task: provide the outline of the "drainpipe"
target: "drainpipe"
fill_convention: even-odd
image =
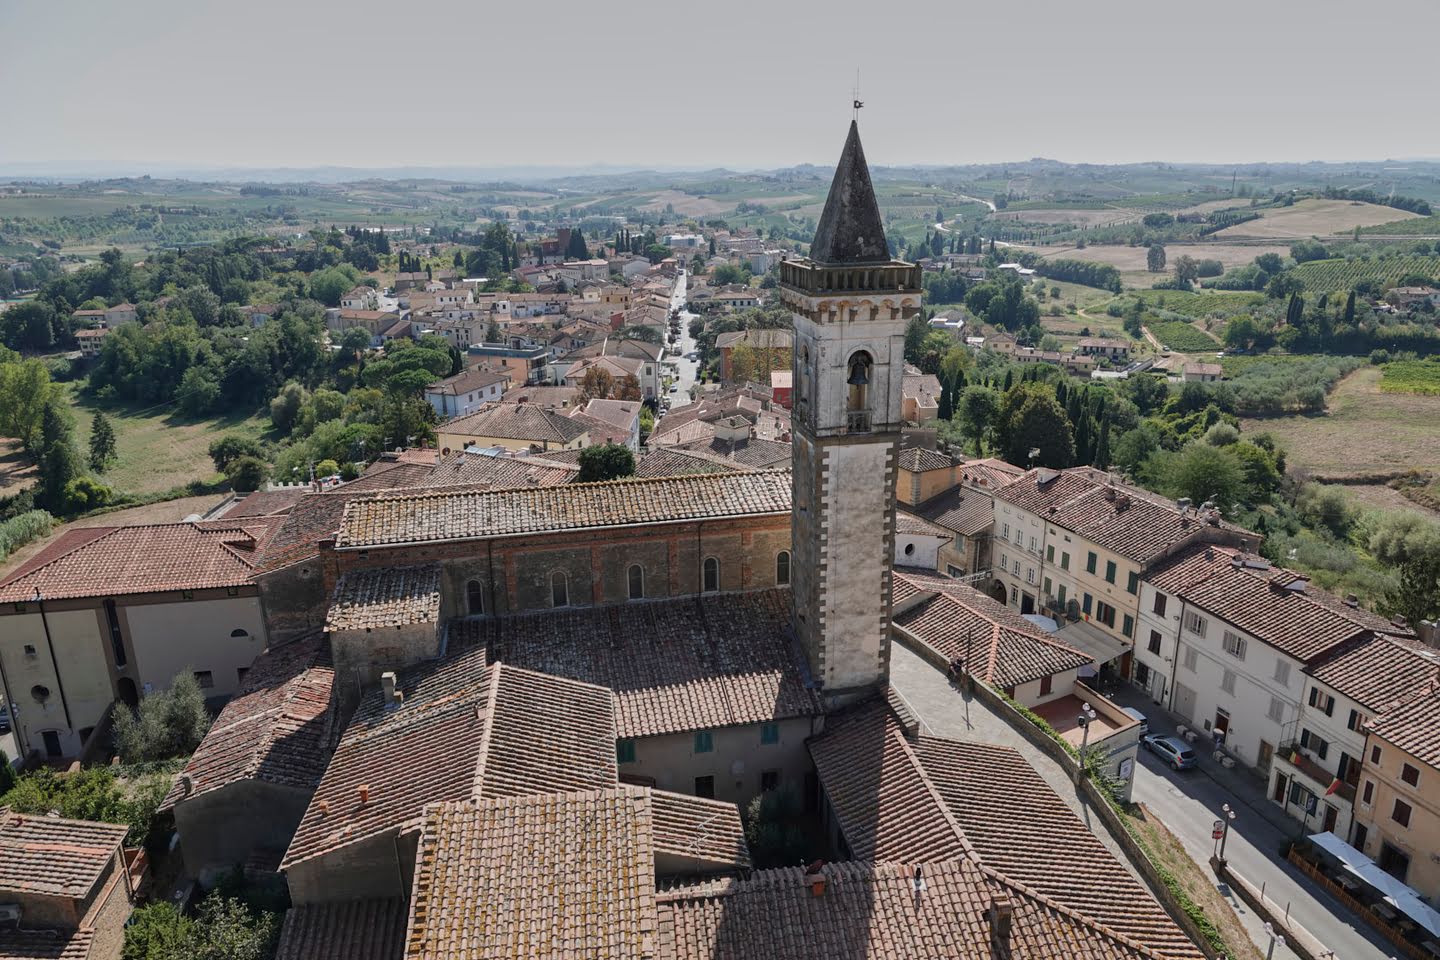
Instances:
[[[52,637],[48,625],[48,618],[44,606],[44,599],[40,587],[35,588],[35,599],[39,605],[39,609],[56,680],[57,688],[62,703],[62,707],[65,717],[67,729],[73,733],[73,724],[67,702],[55,652]]]
[[[1185,620],[1186,604],[1177,594],[1176,599],[1180,601],[1179,621],[1180,627],[1176,627],[1176,646],[1172,660],[1170,678],[1166,695],[1165,707],[1169,712],[1174,713],[1173,703],[1174,697],[1175,679],[1178,673],[1178,668],[1181,657],[1180,647],[1182,630]]]

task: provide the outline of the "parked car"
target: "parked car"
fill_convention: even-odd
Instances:
[[[1195,767],[1198,762],[1197,754],[1190,746],[1178,737],[1152,734],[1141,737],[1141,745],[1178,771]]]
[[[1122,711],[1137,721],[1140,726],[1140,733],[1143,735],[1148,733],[1148,719],[1145,714],[1134,708],[1130,707],[1121,707]]]

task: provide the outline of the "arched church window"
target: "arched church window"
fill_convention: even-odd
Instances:
[[[484,614],[484,599],[482,586],[478,580],[468,580],[466,587],[468,614],[475,615]]]

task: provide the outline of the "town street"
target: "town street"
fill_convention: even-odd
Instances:
[[[1210,834],[1214,821],[1222,815],[1222,804],[1228,803],[1239,812],[1226,841],[1226,857],[1234,869],[1257,885],[1265,884],[1266,895],[1279,904],[1290,904],[1290,916],[1315,936],[1341,960],[1384,960],[1394,952],[1379,935],[1278,856],[1283,839],[1296,837],[1300,824],[1285,817],[1279,808],[1265,801],[1263,785],[1251,774],[1219,768],[1203,750],[1200,768],[1177,772],[1142,750],[1133,789],[1133,799],[1146,805],[1182,843],[1189,854],[1208,873],[1208,860],[1215,846]],[[1152,732],[1174,734],[1174,724],[1164,711],[1138,691],[1125,688],[1112,698],[1119,703],[1145,712]],[[1238,910],[1249,911],[1243,902],[1231,897]]]
[[[682,271],[678,277],[672,299],[672,309],[680,309],[680,339],[678,347],[678,354],[673,357],[678,373],[677,382],[679,387],[678,392],[667,394],[674,409],[691,403],[691,389],[695,383],[697,372],[697,363],[686,357],[698,348],[689,333],[689,323],[696,315],[684,309],[687,298],[687,287],[688,273]]]

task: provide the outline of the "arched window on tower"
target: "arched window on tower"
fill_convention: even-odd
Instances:
[[[718,592],[720,588],[720,570],[718,558],[708,556],[703,562],[703,583],[702,588],[703,592]]]
[[[562,571],[557,571],[552,574],[551,580],[552,594],[552,607],[568,607],[568,580],[566,574]]]
[[[851,357],[848,365],[847,386],[847,430],[863,432],[870,430],[869,390],[872,378],[873,362],[870,354],[864,351],[859,351]]]
[[[469,580],[466,586],[467,608],[470,615],[484,614],[484,605],[483,588],[478,580]]]
[[[644,598],[644,574],[643,567],[638,564],[631,564],[627,570],[628,592],[628,598],[632,600]]]
[[[775,580],[777,585],[790,585],[790,577],[791,555],[789,551],[781,551],[777,554],[776,561],[776,575]]]

